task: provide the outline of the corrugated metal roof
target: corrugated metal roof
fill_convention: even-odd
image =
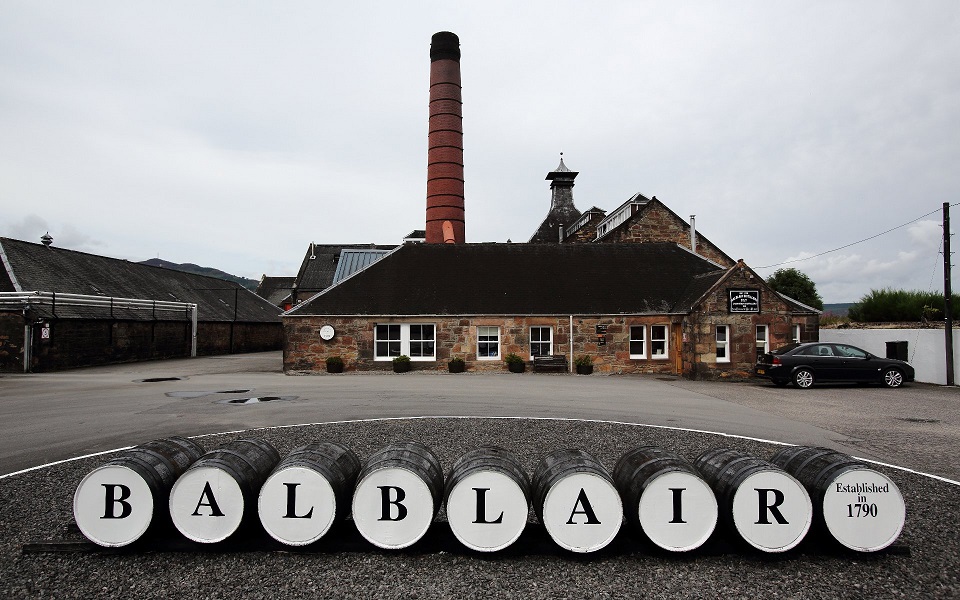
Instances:
[[[377,261],[390,252],[389,250],[373,249],[356,250],[354,249],[343,249],[340,254],[332,284],[336,284]]]

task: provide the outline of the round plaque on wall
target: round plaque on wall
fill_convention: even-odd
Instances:
[[[333,327],[329,325],[325,325],[319,329],[319,333],[320,337],[325,341],[331,340],[335,335],[335,331]]]

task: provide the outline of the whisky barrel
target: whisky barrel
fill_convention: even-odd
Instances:
[[[278,451],[266,441],[257,439],[240,439],[228,443],[203,455],[178,479],[171,490],[169,504],[171,517],[176,528],[188,539],[203,543],[214,543],[224,540],[235,532],[245,520],[250,520],[256,509],[258,492],[269,474],[280,459]]]
[[[774,454],[769,461],[788,472],[805,486],[813,502],[815,523],[819,530],[824,530],[843,546],[860,552],[872,552],[888,547],[899,537],[905,522],[905,506],[903,498],[896,484],[885,475],[873,469],[866,463],[843,453],[824,448],[798,446],[785,448]]]
[[[680,456],[655,446],[640,446],[627,451],[616,463],[613,473],[613,478],[624,504],[626,520],[634,527],[642,531],[651,542],[666,550],[680,552],[696,549],[706,542],[715,529],[718,515],[718,505],[712,489],[700,476],[692,465]]]
[[[376,546],[387,549],[398,549],[408,547],[422,538],[429,528],[442,503],[443,483],[443,472],[439,461],[429,448],[417,442],[404,442],[386,446],[370,456],[359,475],[352,502],[353,521],[363,537]]]
[[[153,524],[170,522],[166,507],[169,494],[175,481],[205,451],[199,444],[179,436],[151,441],[127,450],[86,475],[76,489],[73,504],[74,518],[80,530],[88,539],[101,546],[116,547],[128,545],[141,538]]]
[[[447,477],[445,496],[447,520],[456,538],[468,548],[483,552],[489,552],[501,550],[513,544],[521,535],[526,525],[529,508],[530,486],[529,479],[518,458],[506,449],[494,446],[485,446],[465,453],[455,462]]]
[[[704,451],[693,464],[715,492],[722,523],[729,529],[736,532],[749,545],[765,552],[785,552],[800,543],[810,528],[813,510],[810,498],[803,485],[792,476],[772,463],[731,449],[720,448]]]
[[[603,548],[613,541],[620,529],[623,518],[623,507],[612,477],[599,461],[589,454],[579,449],[558,450],[545,456],[537,466],[532,481],[532,491],[534,510],[550,536],[561,547],[574,552],[583,553],[593,552]]]
[[[260,490],[258,502],[258,512],[261,523],[269,535],[281,543],[294,546],[306,545],[318,540],[329,531],[333,524],[346,518],[360,467],[360,461],[352,450],[340,444],[329,442],[315,442],[294,449],[281,460],[270,474]]]

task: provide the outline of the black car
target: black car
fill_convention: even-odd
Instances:
[[[799,388],[810,388],[815,382],[838,381],[865,383],[879,383],[892,388],[898,387],[904,383],[914,381],[914,368],[904,361],[879,357],[859,348],[845,344],[815,342],[811,343],[793,343],[766,354],[759,355],[754,371],[755,376],[770,379],[776,386],[784,386],[791,382]]]

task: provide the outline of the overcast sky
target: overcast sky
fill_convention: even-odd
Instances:
[[[827,302],[855,301],[873,288],[943,289],[940,205],[960,199],[960,1],[528,2],[127,2],[4,0],[0,4],[0,235],[37,242],[48,229],[57,246],[139,261],[154,257],[215,267],[241,276],[295,275],[309,243],[397,243],[411,230],[424,228],[430,38],[437,31],[449,30],[461,37],[467,241],[527,241],[548,212],[550,192],[545,176],[560,160],[579,173],[573,197],[578,208],[614,209],[635,193],[656,196],[684,219],[695,213],[698,230],[728,254],[756,268],[818,254],[933,214],[870,241],[791,265],[809,274]]]

